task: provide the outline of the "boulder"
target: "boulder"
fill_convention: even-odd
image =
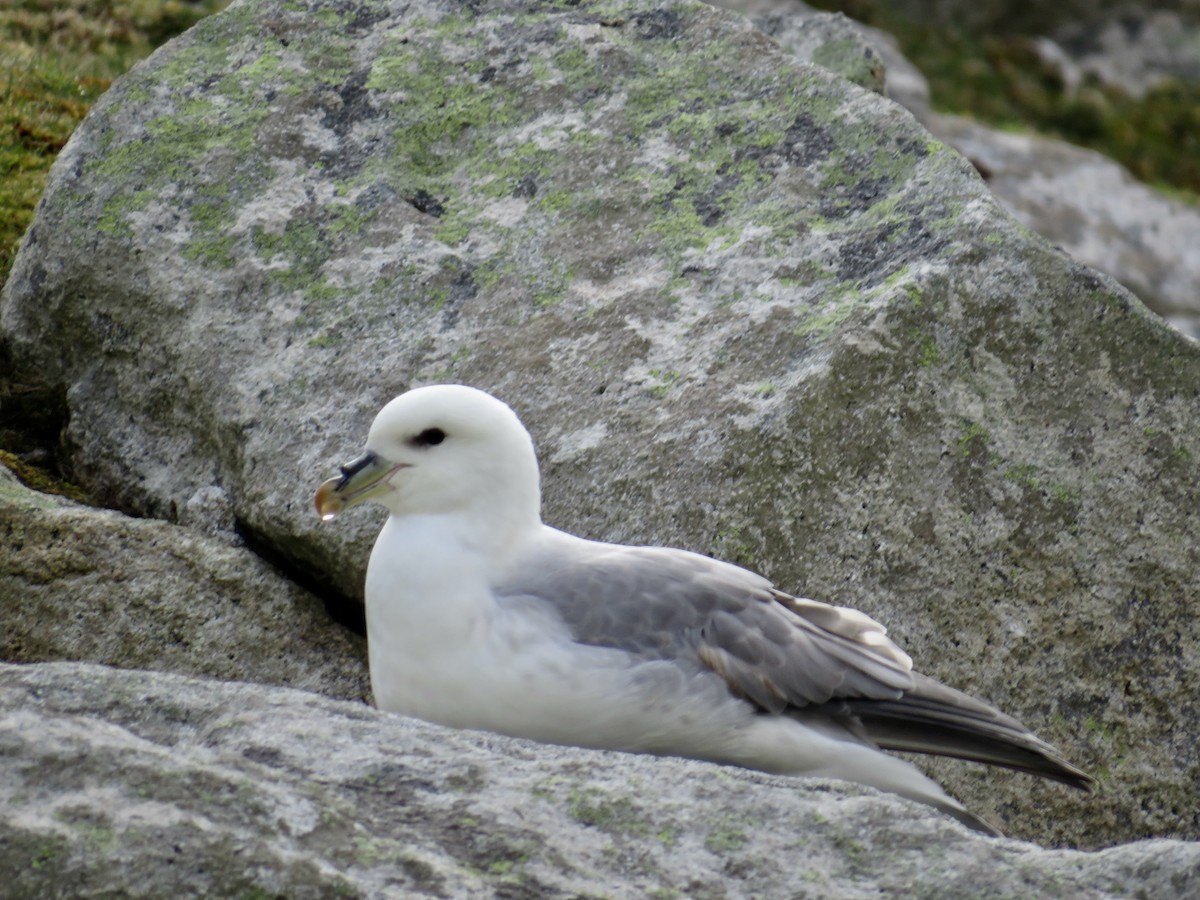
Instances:
[[[860,86],[881,94],[885,92],[885,63],[882,55],[861,25],[839,13],[834,14],[805,10],[799,14],[793,6],[782,6],[772,0],[740,3],[736,0],[712,4],[750,14],[754,26],[790,51],[800,60],[820,66]],[[762,14],[752,15],[754,7],[763,6]]]
[[[154,54],[107,93],[61,155],[3,296],[0,325],[16,373],[70,411],[64,434],[75,476],[113,506],[176,522],[214,497],[249,543],[356,602],[379,510],[357,510],[323,528],[311,510],[312,488],[360,449],[371,417],[386,400],[414,384],[458,380],[492,391],[519,410],[541,449],[547,521],[592,538],[683,546],[764,570],[784,589],[859,608],[886,624],[928,674],[998,703],[1101,778],[1094,797],[962,765],[934,771],[968,806],[1020,836],[1090,847],[1155,835],[1197,836],[1193,788],[1200,774],[1197,641],[1199,452],[1200,351],[1113,281],[1076,263],[1006,215],[971,166],[890,101],[791,57],[740,17],[692,2],[490,3],[242,0]]]
[[[61,663],[0,667],[0,874],[11,896],[380,898],[437,897],[875,897],[917,891],[922,896],[1066,896],[1075,897],[1180,896],[1200,873],[1200,844],[1151,840],[1092,854],[982,837],[927,808],[864,788],[768,776],[694,762],[559,748],[439,728],[295,690]]]
[[[0,465],[0,658],[9,662],[82,661],[296,687],[343,699],[365,699],[369,694],[364,640],[330,618],[320,599],[283,576],[254,553],[230,540],[199,534],[193,529],[98,509],[27,489]]]
[[[973,162],[984,176],[994,194],[1021,223],[1054,242],[1080,261],[1107,272],[1143,299],[1151,308],[1187,336],[1200,340],[1200,208],[1173,198],[1136,180],[1124,167],[1102,154],[1037,134],[1003,132],[962,117],[931,114],[923,121],[932,131]]]
[[[1184,334],[1200,340],[1200,208],[1136,180],[1125,167],[1103,155],[1054,138],[993,128],[968,117],[933,112],[926,79],[902,54],[893,36],[844,17],[834,17],[792,0],[716,0],[718,5],[748,14],[754,24],[800,58],[879,90],[908,109],[935,135],[967,157],[982,173],[995,196],[1018,220],[1083,263],[1110,274]],[[1083,78],[1079,65],[1123,71],[1140,63],[1143,68],[1128,76],[1132,85],[1172,64],[1179,73],[1186,71],[1187,47],[1200,48],[1194,26],[1186,29],[1174,14],[1158,13],[1142,17],[1154,26],[1129,32],[1130,23],[1143,21],[1138,17],[1114,19],[1100,31],[1095,44],[1082,39],[1094,31],[1083,28],[1071,45],[1089,54],[1078,64],[1061,51],[1047,61],[1061,66],[1068,84]],[[1141,52],[1130,56],[1111,46],[1113,35],[1129,35]],[[862,80],[862,60],[871,60],[882,87]],[[860,46],[855,54],[836,54],[832,48],[848,46],[856,37]],[[1176,52],[1163,56],[1156,49],[1168,39]],[[838,44],[831,26],[848,31]],[[1045,54],[1058,46],[1047,40],[1039,44]]]
[[[1151,89],[1173,82],[1200,82],[1200,20],[1194,7],[1189,17],[1175,10],[1128,7],[1098,20],[1068,24],[1055,29],[1053,38],[1045,38],[1038,45],[1040,55],[1048,62],[1058,67],[1068,90],[1073,91],[1090,78],[1119,88],[1134,97],[1144,97]]]

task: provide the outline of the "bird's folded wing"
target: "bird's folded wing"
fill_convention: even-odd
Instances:
[[[599,544],[582,541],[543,560],[522,567],[521,572],[496,590],[499,598],[536,598],[553,608],[579,643],[620,649],[641,658],[676,660],[680,665],[707,668],[724,679],[732,692],[770,712],[823,703],[836,698],[895,699],[912,686],[911,659],[885,636],[884,628],[862,613],[788,595],[775,590],[765,578],[733,565],[679,550]]]

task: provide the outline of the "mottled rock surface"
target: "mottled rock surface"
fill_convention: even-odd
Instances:
[[[1200,208],[1173,199],[1133,178],[1125,168],[1099,153],[1033,134],[1005,133],[959,117],[930,114],[924,123],[978,166],[996,197],[1025,225],[1056,243],[1078,260],[1106,271],[1134,292],[1181,332],[1200,340]]]
[[[841,14],[832,14],[819,11],[799,0],[711,0],[711,5],[746,15],[754,25],[803,62],[818,65],[862,86],[888,96],[922,118],[918,110],[929,110],[929,85],[923,74],[903,55],[895,38],[887,33]],[[852,53],[846,53],[850,45],[855,45]]]
[[[759,16],[752,13],[756,3],[741,3],[732,0],[726,3],[716,3],[712,5],[749,13],[754,26],[790,51],[799,59],[822,67],[863,87],[881,94],[885,93],[885,69],[883,57],[864,33],[861,26],[841,14],[808,12],[797,16],[795,9],[772,3]]]
[[[864,45],[853,55],[832,53],[829,16],[792,0],[720,0],[715,4],[746,13],[756,25],[804,61],[818,64],[856,80],[849,60],[873,59],[884,86],[862,82],[907,107],[932,133],[967,157],[981,171],[994,195],[1018,220],[1083,263],[1112,275],[1181,332],[1200,340],[1200,209],[1137,181],[1122,165],[1098,153],[1038,134],[1004,131],[963,117],[932,112],[927,81],[903,56],[892,36],[843,17],[837,21]],[[1063,66],[1067,82],[1084,77],[1078,65],[1136,71],[1127,77],[1135,84],[1172,72],[1185,72],[1188,46],[1200,57],[1199,27],[1171,31],[1166,23],[1178,18],[1168,13],[1147,17],[1156,26],[1136,33],[1139,55],[1105,57],[1102,51],[1119,35],[1128,35],[1123,19],[1084,32],[1097,38],[1092,43],[1079,36],[1073,43],[1082,63],[1061,52],[1053,60]],[[1154,48],[1169,40],[1175,53],[1155,56]]]
[[[921,806],[864,789],[823,782],[777,778],[699,763],[558,748],[438,728],[297,691],[69,664],[0,667],[0,875],[10,896],[257,897],[712,897],[872,898],[899,894],[929,898],[974,896],[1183,897],[1200,876],[1200,845],[1159,839],[1091,854],[982,837]]]
[[[141,520],[28,490],[0,465],[0,661],[17,662],[72,660],[296,687],[347,700],[370,696],[363,639],[331,621],[321,601],[277,572],[246,548],[161,521]]]
[[[359,449],[372,415],[389,397],[419,382],[464,381],[495,392],[522,413],[541,449],[548,522],[594,538],[685,546],[762,569],[784,588],[862,609],[885,623],[925,671],[1017,714],[1102,781],[1094,797],[962,765],[936,767],[939,778],[972,809],[1024,837],[1094,846],[1154,835],[1200,835],[1193,792],[1200,772],[1196,597],[1199,593],[1200,352],[1113,281],[1075,263],[1005,214],[970,165],[889,101],[791,57],[741,19],[697,3],[549,5],[242,0],[152,56],[105,96],[63,152],[4,294],[0,325],[18,371],[66,398],[71,465],[91,490],[117,506],[168,519],[231,520],[250,539],[354,596],[380,513],[366,510],[320,528],[310,507],[313,486]]]

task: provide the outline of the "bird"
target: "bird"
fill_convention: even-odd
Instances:
[[[441,383],[408,390],[385,405],[369,427],[364,452],[319,486],[314,501],[322,521],[371,500],[389,512],[371,552],[364,586],[371,688],[378,708],[450,727],[487,731],[554,744],[692,758],[777,774],[828,778],[860,783],[932,806],[980,833],[1001,835],[911,763],[886,751],[915,751],[1002,766],[1088,791],[1094,780],[1020,723],[990,705],[915,671],[910,657],[886,636],[885,627],[859,611],[785,593],[747,568],[682,549],[607,543],[578,537],[542,523],[540,469],[531,435],[508,405],[480,389]]]

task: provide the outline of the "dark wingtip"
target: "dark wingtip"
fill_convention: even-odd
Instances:
[[[842,706],[856,717],[870,740],[882,748],[946,756],[998,766],[1053,780],[1075,789],[1090,793],[1097,783],[1095,778],[1064,759],[1057,749],[1037,737],[1024,725],[983,702],[914,672],[914,689],[898,699],[871,700],[863,699],[843,701]]]
[[[1059,759],[1064,774],[1055,780],[1089,794],[1098,784],[1097,779],[1093,776]]]

